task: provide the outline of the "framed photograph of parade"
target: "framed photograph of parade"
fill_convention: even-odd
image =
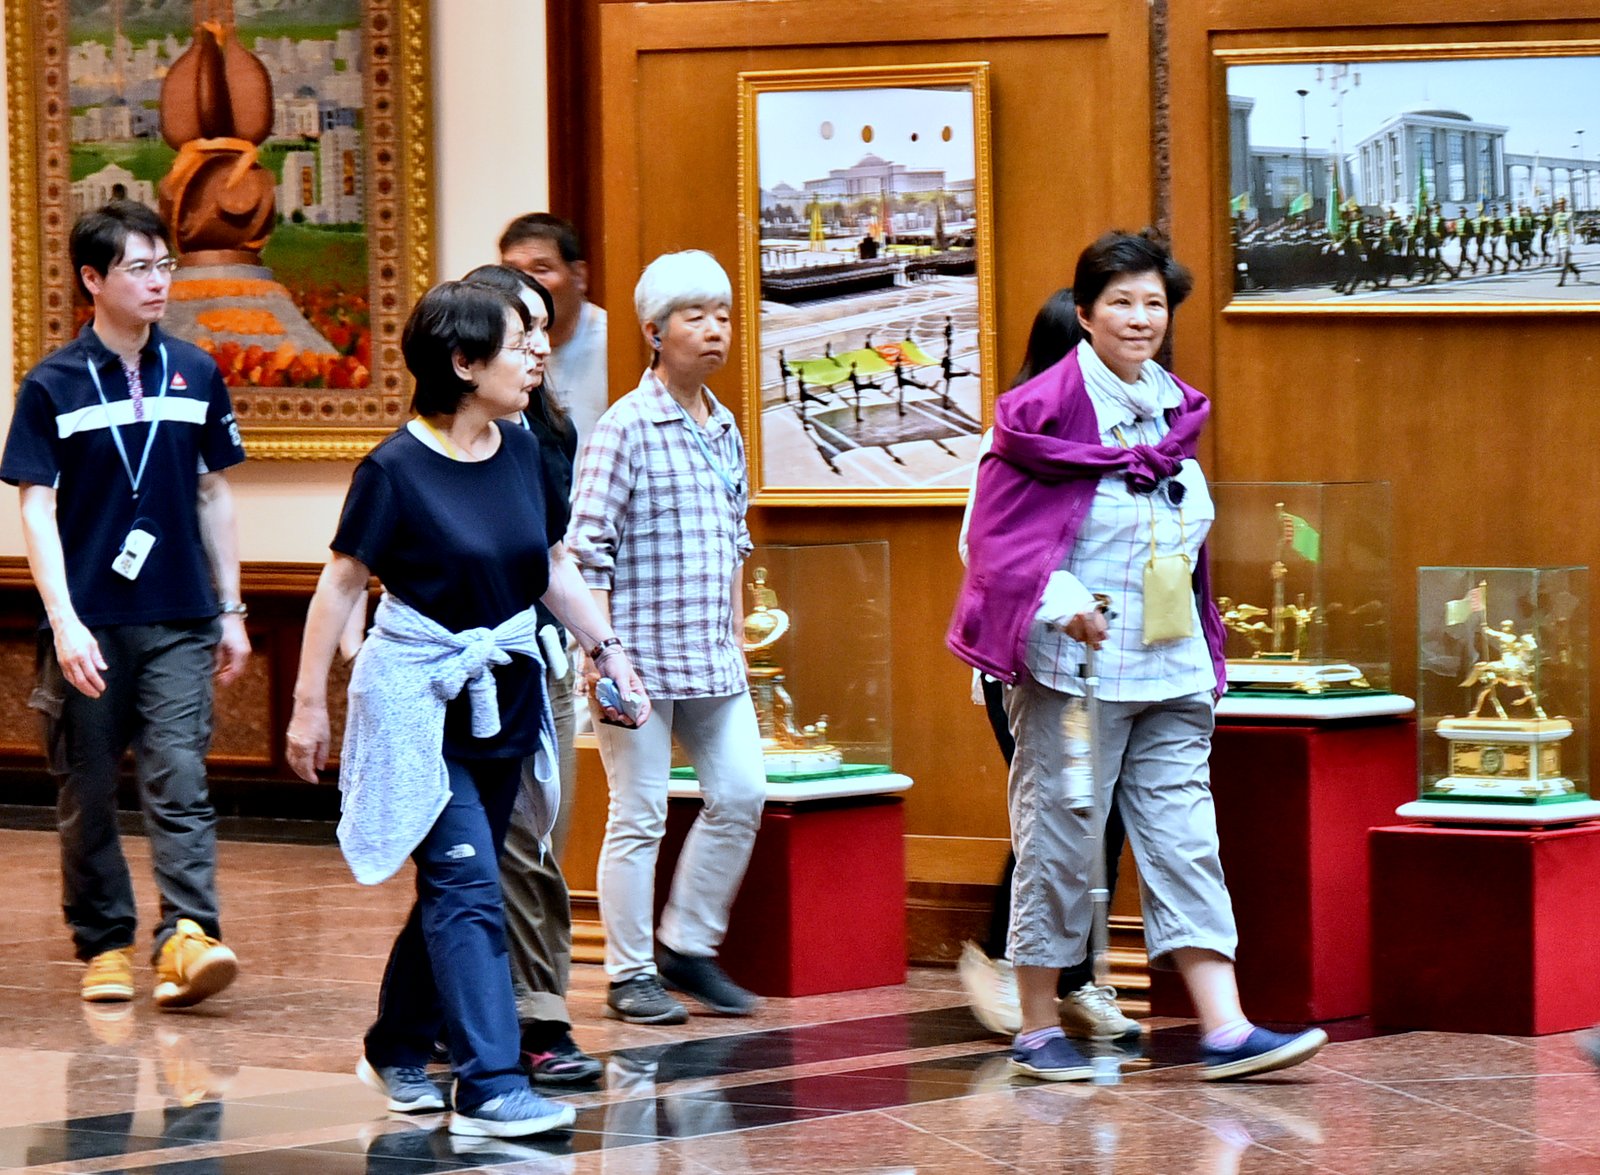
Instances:
[[[20,373],[72,337],[91,313],[72,275],[67,239],[75,217],[117,197],[156,207],[168,223],[180,264],[172,282],[163,328],[210,351],[223,371],[252,457],[322,459],[358,457],[405,418],[409,396],[399,343],[405,316],[433,274],[425,0],[19,0],[6,6],[16,362]]]
[[[1600,44],[1581,42],[1495,43],[1216,51],[1222,154],[1216,179],[1217,231],[1223,236],[1228,315],[1291,312],[1591,312],[1600,307],[1600,121],[1594,99],[1600,92]]]
[[[982,433],[990,419],[996,390],[993,226],[987,62],[747,73],[740,74],[740,301],[745,332],[745,424],[753,501],[761,505],[964,503]]]

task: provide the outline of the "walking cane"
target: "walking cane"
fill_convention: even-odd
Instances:
[[[1090,813],[1091,827],[1097,829],[1090,854],[1090,893],[1092,905],[1090,944],[1093,981],[1098,987],[1109,984],[1109,900],[1104,833],[1106,813],[1100,811],[1101,748],[1098,737],[1098,679],[1095,648],[1085,642],[1082,675],[1084,694],[1081,728],[1076,731],[1068,720],[1068,753],[1081,763],[1086,749],[1088,768],[1072,771],[1068,802],[1074,811]],[[1092,1061],[1092,1081],[1093,1085],[1120,1085],[1120,1058],[1112,1044],[1096,1044]],[[1095,592],[1096,609],[1111,619],[1110,596]],[[1109,801],[1111,789],[1104,789]]]

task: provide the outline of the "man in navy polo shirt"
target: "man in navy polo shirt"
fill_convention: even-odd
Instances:
[[[158,1007],[187,1007],[225,988],[237,974],[237,958],[221,943],[215,877],[215,815],[208,796],[204,764],[212,728],[212,677],[225,684],[239,676],[248,658],[232,497],[222,470],[245,459],[230,399],[216,365],[204,352],[159,330],[175,268],[166,227],[156,213],[137,202],[115,201],[78,219],[69,242],[75,275],[94,306],[94,317],[77,338],[43,360],[23,380],[0,467],[0,479],[19,487],[30,571],[47,613],[40,644],[40,679],[29,704],[45,713],[49,764],[58,781],[64,913],[85,971],[80,994],[87,1002],[131,1000],[137,907],[115,820],[121,756],[131,744],[162,915],[153,946]]]

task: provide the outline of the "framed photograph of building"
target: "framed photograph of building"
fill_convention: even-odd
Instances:
[[[115,0],[19,0],[6,6],[16,358],[20,372],[69,339],[90,315],[71,273],[67,238],[75,217],[116,197],[138,200],[162,212],[181,263],[172,284],[164,328],[212,352],[230,385],[248,449],[256,457],[305,459],[357,457],[404,419],[408,399],[399,343],[404,319],[432,273],[425,0],[170,0],[162,5]]]
[[[1225,101],[1226,153],[1217,182],[1218,231],[1226,235],[1228,314],[1359,310],[1408,313],[1443,311],[1591,312],[1600,307],[1600,121],[1594,99],[1600,92],[1600,43],[1541,42],[1219,51],[1215,60]]]
[[[745,424],[754,502],[762,504],[936,504],[964,502],[983,429],[991,418],[995,387],[994,264],[987,63],[956,63],[875,68],[750,72],[740,74],[741,307],[745,331]]]

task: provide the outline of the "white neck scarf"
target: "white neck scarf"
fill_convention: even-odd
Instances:
[[[1097,404],[1113,410],[1119,419],[1101,421],[1103,425],[1121,424],[1131,420],[1154,419],[1167,410],[1178,407],[1182,401],[1181,391],[1165,370],[1151,359],[1141,365],[1138,380],[1131,384],[1122,379],[1108,367],[1095,352],[1089,339],[1083,339],[1076,348],[1081,371],[1088,391]]]

